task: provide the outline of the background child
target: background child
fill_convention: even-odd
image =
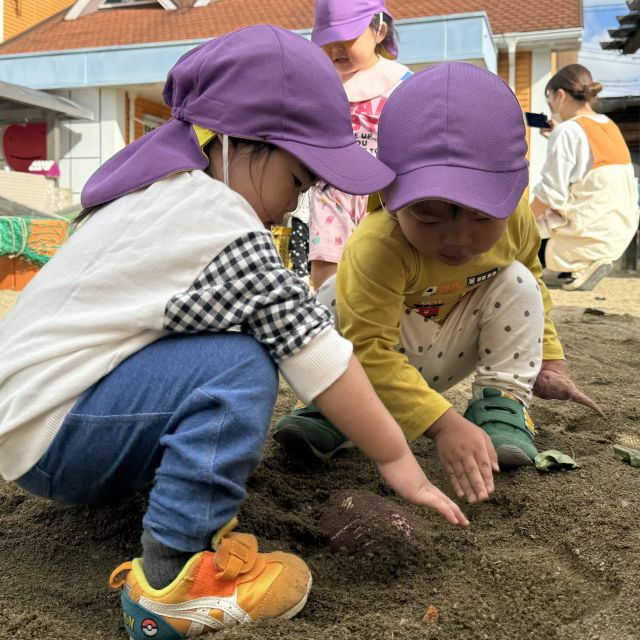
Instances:
[[[388,97],[401,81],[411,74],[408,68],[392,60],[397,57],[397,42],[392,20],[385,8],[383,0],[363,0],[359,2],[346,2],[342,0],[315,0],[315,21],[311,40],[323,49],[339,73],[350,104],[354,134],[359,144],[373,155],[377,155],[377,128],[380,114]],[[311,282],[316,289],[329,277],[334,274],[348,238],[367,212],[368,196],[353,196],[334,188],[310,190],[309,257],[311,264]]]
[[[541,269],[537,256],[539,240],[535,221],[522,195],[529,179],[522,111],[512,91],[496,75],[466,63],[447,63],[424,70],[405,81],[389,100],[379,124],[380,158],[396,171],[397,179],[384,190],[383,199],[390,214],[381,210],[366,217],[348,243],[339,267],[336,290],[328,280],[318,293],[337,314],[342,334],[348,338],[381,399],[398,421],[409,441],[425,432],[433,438],[456,493],[474,503],[488,498],[495,461],[494,446],[502,468],[530,464],[536,454],[533,425],[526,411],[536,383],[540,394],[584,400],[570,381],[556,331],[549,315],[551,302],[541,279]],[[290,447],[310,445],[327,457],[346,441],[325,419],[295,413],[281,420],[273,437]],[[452,386],[474,371],[473,397],[463,417],[438,393]]]
[[[312,580],[303,560],[282,552],[259,554],[254,536],[232,532],[247,478],[259,461],[277,392],[277,366],[300,396],[314,402],[377,463],[382,476],[406,499],[434,508],[453,524],[468,524],[457,506],[428,482],[395,422],[376,397],[349,344],[334,331],[329,311],[317,304],[306,285],[282,265],[268,229],[296,207],[298,196],[319,177],[345,191],[370,192],[389,183],[394,174],[356,144],[350,126],[347,100],[332,66],[318,49],[299,36],[267,25],[244,29],[206,43],[184,55],[170,72],[163,94],[174,118],[109,159],[90,179],[83,192],[84,223],[32,281],[2,323],[0,337],[0,467],[3,477],[38,495],[69,503],[97,503],[121,499],[154,482],[143,522],[143,558],[122,564],[112,575],[111,585],[120,588],[128,635],[135,640],[154,635],[165,638],[190,637],[218,627],[262,618],[294,616],[304,605]],[[378,436],[373,442],[367,432],[375,423]]]

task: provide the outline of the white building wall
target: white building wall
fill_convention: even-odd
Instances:
[[[71,189],[74,203],[79,202],[82,189],[90,175],[105,161],[125,146],[125,132],[126,128],[124,108],[124,95],[122,90],[112,89],[87,88],[60,92],[60,94],[89,109],[94,113],[95,121],[91,122],[66,121],[59,124],[61,153],[59,187]]]
[[[549,109],[546,103],[545,94],[545,87],[551,77],[551,49],[546,46],[532,50],[532,76],[531,99],[531,111],[538,113],[543,112],[550,116]],[[547,141],[535,128],[530,131],[530,186],[535,185],[540,180],[541,170],[546,157],[547,147]]]

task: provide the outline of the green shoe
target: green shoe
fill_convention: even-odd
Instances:
[[[514,468],[532,464],[538,452],[534,444],[535,429],[532,421],[525,408],[515,397],[490,387],[483,389],[483,399],[474,400],[470,402],[465,412],[464,417],[482,428],[489,436],[497,452],[500,468]]]
[[[339,451],[353,446],[319,411],[316,407],[310,404],[306,407],[293,410],[276,423],[273,433],[273,438],[288,451],[299,455],[312,454],[316,457],[327,460]]]

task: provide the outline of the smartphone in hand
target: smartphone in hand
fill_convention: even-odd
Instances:
[[[525,112],[525,119],[528,126],[537,128],[546,129],[551,129],[551,124],[549,120],[545,114],[539,113]]]

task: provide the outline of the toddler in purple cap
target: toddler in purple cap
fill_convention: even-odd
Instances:
[[[382,192],[386,210],[371,213],[358,228],[347,245],[335,280],[328,280],[317,296],[336,312],[342,335],[349,339],[375,389],[410,441],[425,433],[436,441],[440,457],[457,495],[475,503],[487,500],[494,487],[492,471],[531,464],[535,457],[534,427],[526,409],[534,393],[546,398],[570,398],[594,406],[570,381],[560,342],[549,314],[552,304],[542,280],[537,254],[540,241],[536,225],[523,192],[529,179],[522,111],[513,93],[498,76],[467,63],[445,63],[420,72],[405,81],[391,96],[379,122],[380,158],[398,174],[395,181]],[[274,437],[287,447],[310,449],[327,458],[344,445],[346,439],[323,416],[293,413],[280,421]],[[440,393],[474,373],[472,399],[462,417]]]
[[[375,157],[377,153],[377,131],[380,114],[390,94],[411,73],[407,67],[394,61],[397,56],[396,35],[392,19],[386,10],[383,0],[315,0],[315,20],[311,38],[313,42],[322,48],[339,74],[349,101],[354,135],[359,144]],[[316,289],[329,277],[334,274],[348,238],[367,212],[369,199],[367,195],[350,195],[333,186],[329,189],[310,189],[309,240],[309,257],[311,264],[311,282]]]
[[[320,178],[347,192],[367,194],[391,183],[394,173],[360,147],[353,138],[347,99],[331,63],[317,47],[298,35],[266,25],[247,28],[202,44],[182,57],[169,73],[163,95],[174,117],[108,160],[88,181],[81,197],[86,210],[75,233],[31,282],[0,326],[0,473],[26,490],[63,503],[86,504],[119,500],[153,484],[143,522],[142,557],[117,567],[109,583],[120,591],[127,634],[133,640],[173,640],[263,618],[291,618],[305,605],[312,577],[303,560],[283,552],[259,553],[254,535],[233,532],[248,477],[259,462],[277,394],[279,370],[302,399],[312,401],[377,464],[381,474],[406,500],[438,510],[452,524],[468,525],[459,507],[429,482],[410,451],[401,430],[375,394],[348,342],[335,331],[329,311],[315,300],[305,283],[283,267],[268,229],[296,207],[299,195]],[[373,425],[378,435],[374,441],[368,435]]]

